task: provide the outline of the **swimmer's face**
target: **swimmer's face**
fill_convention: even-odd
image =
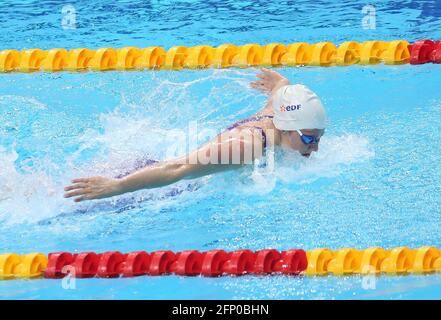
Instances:
[[[320,140],[324,133],[324,129],[304,129],[300,130],[303,135],[312,136],[318,141],[310,144],[305,144],[302,140],[300,134],[296,131],[288,131],[289,137],[289,143],[291,148],[298,151],[302,156],[309,157],[313,151],[318,151],[318,147]]]

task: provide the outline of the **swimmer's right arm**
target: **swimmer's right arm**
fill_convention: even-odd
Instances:
[[[183,179],[192,179],[219,172],[234,169],[243,165],[241,164],[222,164],[219,160],[217,165],[209,162],[201,163],[200,158],[209,157],[213,147],[218,149],[218,155],[220,155],[224,147],[228,148],[230,156],[233,152],[239,152],[243,160],[244,149],[248,147],[255,148],[251,141],[244,141],[240,140],[238,144],[231,143],[232,139],[223,141],[221,140],[215,140],[201,147],[187,156],[173,160],[161,162],[151,165],[120,179],[116,179],[104,177],[95,177],[72,179],[72,185],[65,188],[65,198],[75,197],[74,202],[80,202],[85,200],[100,199],[114,196],[143,189],[157,188],[177,182]],[[229,156],[228,163],[234,163]]]
[[[222,170],[221,165],[182,164],[176,161],[165,161],[146,167],[123,178],[117,179],[99,176],[93,177],[73,179],[72,184],[64,189],[66,192],[64,196],[66,198],[76,197],[73,201],[78,202],[86,200],[100,199],[114,196],[143,189],[157,188],[171,184],[187,178],[195,178],[216,172]]]
[[[148,189],[162,187],[179,181],[183,179],[195,178],[221,171],[225,169],[223,165],[182,164],[175,161],[165,161],[145,168],[135,172],[121,179],[117,179],[99,176],[94,177],[73,179],[72,184],[64,189],[66,192],[64,196],[66,198],[75,197],[74,202],[80,202],[86,200],[100,199],[114,196],[143,189]]]

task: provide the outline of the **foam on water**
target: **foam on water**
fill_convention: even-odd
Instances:
[[[292,152],[285,152],[280,160],[281,165],[276,174],[277,178],[286,183],[293,182],[302,184],[312,182],[322,177],[334,177],[340,174],[343,166],[348,166],[354,163],[366,160],[374,156],[374,152],[369,145],[369,141],[365,137],[354,134],[345,134],[341,136],[324,136],[320,144],[320,148],[319,152],[312,153],[310,158],[306,159],[298,153]]]
[[[361,136],[353,134],[345,134],[341,136],[324,136],[321,140],[319,152],[312,153],[309,158],[305,158],[295,151],[284,150],[277,148],[272,156],[270,152],[264,160],[267,165],[263,166],[255,165],[252,169],[243,171],[241,175],[240,184],[237,188],[246,193],[263,195],[272,192],[279,182],[282,186],[307,184],[312,183],[321,178],[328,178],[338,176],[343,170],[348,168],[351,164],[368,160],[374,156],[374,152],[367,139]]]
[[[11,152],[6,152],[4,147],[0,147],[0,221],[3,223],[18,223],[26,221],[33,222],[38,221],[42,218],[56,215],[63,202],[61,197],[62,193],[62,189],[59,183],[42,171],[35,168],[26,173],[19,172],[14,165],[19,155],[14,150]]]

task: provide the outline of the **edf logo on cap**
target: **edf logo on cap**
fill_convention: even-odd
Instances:
[[[280,110],[281,112],[290,111],[300,110],[301,106],[301,104],[296,104],[298,105],[289,105],[285,107],[285,105],[282,105],[280,108]]]

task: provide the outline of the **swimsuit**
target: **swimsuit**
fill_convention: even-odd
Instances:
[[[119,179],[124,177],[134,172],[158,162],[159,161],[151,159],[145,158],[140,160],[136,161],[134,168],[127,171],[115,177]],[[274,117],[266,114],[261,116],[255,116],[244,119],[237,122],[227,128],[226,131],[231,130],[243,124],[250,122],[259,121],[263,119],[271,119]],[[267,139],[266,134],[263,128],[259,126],[250,126],[253,128],[260,130],[261,132],[263,144],[263,151],[265,152],[267,145]]]
[[[235,123],[231,126],[227,128],[227,130],[231,130],[245,123],[257,121],[259,121],[263,119],[272,119],[273,117],[274,116],[267,115],[263,115],[261,116],[256,116],[247,118],[239,121]],[[267,146],[267,139],[266,134],[263,128],[259,126],[251,126],[251,128],[255,128],[261,131],[262,138],[263,144],[263,150],[265,150]]]

